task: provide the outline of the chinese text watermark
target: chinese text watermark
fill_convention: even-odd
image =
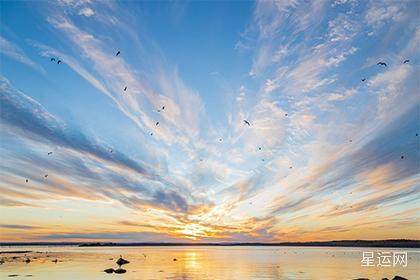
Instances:
[[[389,252],[391,251],[381,252],[377,252],[375,257],[375,252],[369,251],[371,252],[363,252],[361,263],[361,266],[366,267],[376,267],[374,266],[383,267],[394,267],[398,266],[407,267],[408,263],[407,252],[405,251],[397,251]]]

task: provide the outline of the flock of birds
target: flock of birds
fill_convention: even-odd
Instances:
[[[387,64],[385,62],[381,61],[377,63],[378,66],[382,66],[387,67]],[[410,62],[411,61],[407,59],[403,61],[403,64],[406,64]],[[361,81],[364,82],[366,81],[366,78],[362,78]]]
[[[60,59],[52,57],[50,60],[51,62],[55,62],[58,64],[63,63]],[[382,61],[381,61],[377,63],[378,66],[382,66],[387,67],[386,63]],[[248,126],[249,127],[251,127],[251,124],[247,119],[243,120],[244,124]],[[156,111],[160,113],[164,111],[166,106],[162,106],[161,108]],[[403,64],[406,64],[410,62],[410,61],[411,60],[407,59],[403,61]],[[117,57],[122,53],[118,50],[115,55]],[[126,92],[128,88],[126,85],[122,91]],[[156,120],[155,126],[159,126],[160,122]],[[364,82],[366,81],[366,78],[362,78],[361,81]],[[48,174],[44,174],[44,178],[48,178]],[[112,153],[114,152],[111,148],[108,152]],[[52,152],[48,152],[48,155],[52,155],[54,153]],[[263,147],[258,147],[258,150],[261,151]],[[221,138],[219,138],[219,142],[221,142],[224,140]],[[401,155],[400,159],[404,159],[404,155]],[[25,179],[26,183],[28,183],[30,179]],[[285,117],[287,117],[289,113],[285,113]],[[260,160],[263,162],[266,160],[264,158]],[[293,166],[289,166],[289,170],[293,168]],[[351,138],[348,142],[353,142]],[[200,158],[200,162],[204,161],[202,160],[204,159]],[[151,132],[150,135],[153,136],[153,132]],[[418,133],[416,133],[416,137],[418,137]]]

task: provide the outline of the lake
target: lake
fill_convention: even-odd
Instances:
[[[396,274],[409,279],[417,279],[420,271],[420,249],[360,248],[314,247],[297,247],[233,246],[223,247],[215,246],[203,247],[199,246],[149,247],[87,247],[65,246],[45,246],[23,247],[2,246],[0,251],[13,251],[30,250],[34,252],[23,254],[0,254],[1,259],[7,260],[0,267],[0,279],[57,279],[63,280],[86,279],[324,279],[351,279],[358,278],[381,279],[385,277],[392,279]],[[407,253],[407,266],[384,267],[378,266],[379,254],[385,255],[403,251]],[[124,274],[106,274],[103,270],[107,268],[117,268],[115,261],[121,256],[131,262],[123,267],[128,271]],[[361,267],[363,252],[372,252],[374,256],[374,267]],[[23,261],[28,257],[32,260],[29,264]],[[12,278],[7,277],[13,274],[19,274]]]

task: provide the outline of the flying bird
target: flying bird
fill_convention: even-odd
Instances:
[[[352,139],[350,139],[349,142],[352,142]]]
[[[257,149],[262,150],[262,148],[260,147]]]
[[[222,140],[222,138],[219,138],[219,142],[223,141]]]
[[[411,61],[407,59],[408,60],[404,60],[403,64],[409,63]]]
[[[50,61],[52,62],[57,60],[55,58],[51,58]]]
[[[381,65],[386,67],[388,65],[384,62],[378,62],[377,65]]]
[[[418,133],[416,133],[416,137],[418,137]]]
[[[288,115],[288,113],[285,113],[286,118]]]
[[[117,51],[116,55],[117,57],[120,53],[120,51]]]
[[[160,125],[159,124],[159,122],[156,122],[156,126]]]
[[[45,174],[44,177],[47,178],[48,176],[48,174]]]
[[[28,179],[24,180],[27,182],[25,183],[28,183]]]
[[[108,150],[111,152],[109,153],[113,153],[113,150],[112,149]]]
[[[404,159],[404,156],[401,156],[401,159]]]
[[[366,80],[366,78],[361,79],[362,82],[365,82]]]
[[[250,125],[249,121],[245,120],[244,119],[244,123],[248,125],[249,127]]]
[[[292,169],[293,167],[294,166],[290,166],[289,169]]]
[[[262,159],[262,163],[263,162],[266,160]]]
[[[151,136],[153,136],[153,133],[150,133]]]
[[[46,153],[49,155],[50,155],[53,153],[51,152]]]
[[[59,60],[58,59],[57,64],[59,64],[63,61]]]
[[[125,92],[127,89],[127,87],[125,87],[124,90]]]

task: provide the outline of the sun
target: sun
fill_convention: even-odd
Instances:
[[[189,224],[185,225],[184,229],[183,229],[178,232],[184,235],[184,237],[189,238],[195,240],[199,239],[202,237],[206,237],[206,227],[203,226],[198,224],[192,223],[194,224]]]

